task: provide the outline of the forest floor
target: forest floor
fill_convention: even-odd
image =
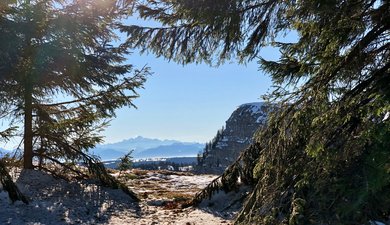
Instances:
[[[132,170],[120,175],[121,179],[136,193],[142,201],[136,202],[120,190],[115,190],[99,186],[94,181],[82,181],[68,182],[60,179],[56,179],[40,171],[24,171],[20,174],[15,175],[16,182],[21,191],[29,197],[31,203],[27,205],[21,202],[10,203],[7,193],[0,188],[0,224],[13,224],[18,225],[27,224],[31,225],[56,224],[117,224],[154,225],[161,224],[195,225],[232,224],[232,220],[239,207],[230,207],[228,199],[231,199],[225,194],[218,194],[219,198],[214,205],[210,202],[203,202],[199,208],[192,207],[184,208],[183,206],[200,190],[209,184],[217,176],[211,175],[194,175],[190,173],[182,173],[167,171],[154,171]],[[118,177],[119,173],[112,170],[113,175]]]

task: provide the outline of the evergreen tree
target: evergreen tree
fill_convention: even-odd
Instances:
[[[205,147],[202,154],[199,153],[197,158],[198,160],[198,166],[203,166],[205,159],[211,154],[216,154],[216,146],[219,141],[223,138],[223,134],[224,128],[223,126],[219,131],[218,129],[216,136],[210,141],[205,144]]]
[[[390,123],[388,117],[390,109],[390,1],[372,0],[321,1],[239,0],[230,1],[192,0],[174,0],[170,1],[148,1],[137,6],[139,14],[146,19],[154,19],[162,23],[162,27],[121,26],[122,31],[128,31],[128,45],[182,63],[199,62],[218,64],[235,56],[242,62],[258,59],[262,69],[272,76],[275,87],[274,91],[265,97],[269,100],[279,102],[279,106],[269,118],[267,127],[255,136],[256,143],[249,147],[223,175],[197,196],[197,200],[212,194],[215,189],[233,190],[240,180],[255,187],[235,222],[242,224],[362,224],[374,219],[386,221],[390,215],[390,176],[389,172],[390,158]],[[277,61],[265,60],[258,54],[263,46],[272,46],[279,49],[281,55]],[[298,41],[291,43],[280,41],[280,37],[292,31],[297,33]]]
[[[134,150],[131,150],[123,156],[124,157],[119,158],[118,168],[120,171],[119,176],[120,176],[122,172],[126,170],[130,170],[133,166],[133,159],[132,154]]]
[[[98,133],[115,114],[114,110],[123,106],[134,106],[131,101],[139,95],[134,91],[142,86],[149,68],[138,70],[125,62],[125,56],[129,53],[116,34],[118,26],[124,18],[130,14],[131,3],[126,1],[86,0],[81,1],[43,0],[20,0],[16,1],[3,1],[0,5],[0,82],[1,110],[8,112],[8,119],[16,122],[23,121],[24,168],[29,169],[33,168],[33,158],[37,156],[56,163],[66,160],[72,161],[90,159],[85,155],[86,151],[102,140]]]

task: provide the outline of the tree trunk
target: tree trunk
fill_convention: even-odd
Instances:
[[[24,82],[25,82],[24,89],[24,137],[23,135],[24,140],[23,169],[33,169],[33,142],[32,119],[32,98],[33,86],[31,76],[28,72],[26,72]],[[31,41],[31,37],[27,36],[27,42],[28,40],[26,55],[28,59],[32,54]],[[28,12],[26,17],[26,21],[30,21],[31,17],[30,12]],[[30,3],[30,0],[25,0],[25,4],[29,7]],[[30,70],[25,70],[28,71]]]
[[[24,156],[23,154],[24,162],[24,169],[33,169],[33,141],[32,120],[32,85],[30,81],[30,79],[27,79],[25,87],[24,100]]]

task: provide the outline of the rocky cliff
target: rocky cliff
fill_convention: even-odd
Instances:
[[[211,142],[207,143],[202,153],[198,155],[198,164],[196,171],[200,173],[209,173],[220,174],[236,159],[241,151],[247,147],[252,142],[252,138],[257,129],[263,126],[266,122],[267,115],[270,107],[266,104],[262,102],[257,102],[255,103],[249,103],[239,106],[232,114],[226,122],[226,126],[217,132],[217,134]]]

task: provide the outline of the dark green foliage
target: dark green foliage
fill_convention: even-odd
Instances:
[[[51,158],[74,161],[80,160],[79,154],[64,146],[69,145],[80,151],[86,151],[102,140],[98,134],[115,114],[115,109],[124,106],[129,106],[133,107],[132,100],[138,96],[136,89],[141,88],[148,72],[148,68],[137,70],[131,65],[125,63],[125,57],[129,52],[119,41],[117,36],[114,32],[121,20],[129,15],[131,4],[124,1],[106,1],[102,0],[70,1],[43,0],[45,1],[19,1],[15,4],[5,3],[0,9],[0,53],[0,95],[2,100],[0,104],[1,112],[7,112],[7,119],[17,122],[24,121],[24,167],[32,169],[32,158],[39,156],[41,164]]]
[[[388,196],[390,190],[388,165],[389,161],[388,137],[382,136],[390,131],[388,122],[379,122],[372,117],[359,125],[352,123],[345,123],[317,128],[313,124],[316,118],[309,117],[315,115],[312,110],[314,106],[308,111],[302,111],[302,107],[298,107],[299,112],[291,113],[292,117],[286,117],[278,122],[275,121],[276,117],[270,119],[270,126],[258,136],[265,139],[259,140],[263,145],[255,167],[253,171],[257,184],[247,204],[252,208],[243,209],[237,221],[244,224],[259,220],[267,224],[286,223],[287,219],[295,224],[297,220],[295,212],[299,211],[300,224],[346,224],[365,223],[373,218],[386,220],[390,206],[388,199],[379,196]],[[298,130],[299,132],[281,133],[287,125],[290,130]],[[327,144],[323,145],[314,138],[328,139]],[[334,130],[343,126],[347,127],[337,130],[337,136],[333,135]],[[338,116],[334,116],[331,121],[336,120]],[[365,134],[369,129],[370,135]],[[328,131],[333,134],[327,136]]]
[[[120,173],[126,170],[128,170],[132,168],[133,164],[133,159],[132,154],[134,150],[129,151],[131,152],[126,153],[123,157],[119,158],[118,168],[120,171]]]
[[[232,191],[237,189],[241,185],[253,185],[255,180],[253,176],[253,171],[256,164],[256,160],[258,156],[258,151],[259,147],[257,144],[253,144],[246,150],[241,153],[236,162],[229,166],[222,175],[219,176],[215,179],[204,189],[201,192],[197,193],[192,202],[193,206],[199,204],[203,199],[207,198],[211,198],[213,194],[222,190],[226,192]]]
[[[272,1],[224,0],[218,1],[217,5],[215,1],[207,0],[194,1],[192,0],[175,0],[173,1],[146,1],[146,4],[139,4],[137,7],[140,16],[145,19],[155,19],[162,23],[162,27],[123,26],[122,30],[128,32],[129,38],[128,45],[134,47],[138,47],[145,51],[152,51],[158,56],[162,56],[179,62],[184,64],[191,62],[206,62],[212,64],[217,60],[221,62],[230,58],[236,54],[240,55],[241,59],[248,58],[253,59],[257,54],[260,46],[262,46],[268,35],[272,33],[270,23],[273,18],[272,24],[277,22],[273,17],[275,12],[284,10],[285,4],[281,1],[270,0]]]
[[[390,114],[390,1],[353,0],[341,1],[299,1],[259,0],[211,1],[174,0],[170,1],[146,1],[145,5],[138,5],[141,17],[155,19],[163,23],[163,28],[122,27],[129,35],[129,45],[154,52],[158,55],[183,63],[205,61],[212,64],[221,63],[233,56],[243,61],[258,58],[261,69],[271,75],[274,83],[274,91],[265,97],[269,101],[278,102],[279,110],[271,115],[265,128],[255,136],[256,143],[246,150],[234,164],[217,180],[196,197],[195,202],[219,189],[233,189],[238,183],[238,178],[253,185],[253,190],[236,220],[237,224],[363,224],[371,220],[388,221],[390,214],[389,198],[390,194],[389,146],[389,119],[385,115]],[[261,47],[269,45],[278,48],[282,56],[276,61],[264,60],[259,54]],[[293,30],[297,35],[297,41],[293,43],[283,42],[283,35]]]
[[[88,156],[88,150],[103,140],[99,133],[115,115],[115,110],[124,106],[135,107],[132,102],[138,95],[136,90],[142,87],[149,72],[148,68],[136,69],[125,61],[129,51],[119,39],[117,32],[121,21],[130,15],[132,3],[127,1],[85,0],[81,1],[43,0],[13,0],[0,2],[0,118],[18,124],[23,123],[23,163],[25,169],[39,168],[59,177],[67,178],[64,174],[73,173],[80,177],[86,177],[75,165],[79,162],[85,161],[95,175],[105,184],[113,187],[116,181],[105,171],[98,160]],[[35,164],[33,159],[38,159],[39,165]]]
[[[194,167],[195,165],[195,163],[178,163],[172,162],[168,160],[169,161],[148,161],[144,163],[142,162],[134,163],[133,168],[135,168],[145,170],[163,170],[180,171],[184,171],[180,169],[182,168],[180,167],[190,167],[188,166]]]
[[[24,159],[26,168],[32,168],[31,158],[38,154],[41,156],[45,154],[56,158],[60,156],[73,160],[78,158],[71,153],[58,148],[57,138],[69,143],[81,150],[85,150],[93,146],[102,139],[96,133],[104,127],[107,120],[115,115],[114,110],[123,106],[134,106],[131,101],[138,96],[135,90],[142,87],[148,69],[137,70],[124,62],[128,50],[119,43],[115,31],[120,20],[129,14],[129,3],[118,1],[64,1],[47,0],[20,2],[3,6],[0,12],[0,22],[1,34],[0,55],[2,59],[0,63],[1,109],[7,108],[9,118],[17,120],[24,119]],[[67,99],[63,103],[57,99]]]
[[[208,155],[212,153],[215,149],[217,144],[223,137],[224,126],[222,128],[218,130],[216,135],[211,141],[207,142],[203,150],[203,152],[198,154],[197,158],[198,162],[197,166],[200,167],[204,166],[204,161]]]

